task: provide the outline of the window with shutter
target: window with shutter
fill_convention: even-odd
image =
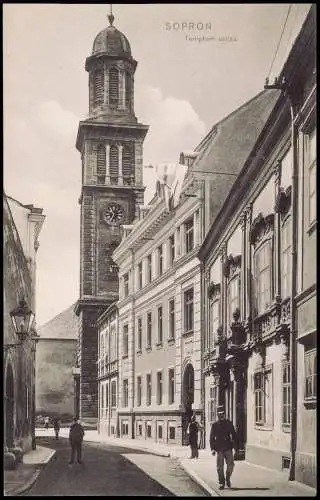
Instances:
[[[111,68],[109,72],[109,102],[110,104],[117,105],[119,101],[119,71],[115,68]]]
[[[99,145],[97,149],[97,178],[98,184],[105,184],[106,168],[106,150],[104,145]]]
[[[118,183],[118,179],[119,155],[118,146],[116,145],[111,145],[110,150],[110,183],[112,184],[116,184]]]
[[[129,185],[134,183],[134,152],[133,145],[131,144],[127,144],[123,146],[122,157],[122,168],[123,182],[125,185]]]
[[[94,103],[97,104],[102,104],[104,100],[104,73],[103,69],[97,69],[94,74]]]
[[[126,107],[129,108],[130,108],[131,94],[131,76],[129,72],[126,72],[125,77],[125,86],[126,90],[125,99]]]

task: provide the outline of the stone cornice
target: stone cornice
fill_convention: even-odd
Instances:
[[[148,132],[149,126],[139,123],[125,124],[127,123],[112,123],[104,121],[97,121],[88,119],[79,122],[77,137],[76,142],[76,147],[81,153],[85,134],[92,130],[99,130],[100,135],[105,130],[113,133],[117,133],[121,136],[130,134],[136,138],[140,138],[143,140]]]
[[[90,308],[107,307],[112,303],[117,300],[118,296],[118,295],[112,292],[102,297],[89,296],[85,296],[78,300],[74,308],[74,311],[77,316],[79,316],[81,309],[86,308]]]
[[[137,249],[143,245],[147,241],[153,238],[153,237],[165,223],[168,220],[174,216],[174,212],[168,212],[168,211],[163,200],[159,199],[154,206],[150,207],[147,217],[144,218],[136,222],[133,226],[131,233],[125,238],[124,237],[112,256],[119,266],[126,257],[129,249]]]

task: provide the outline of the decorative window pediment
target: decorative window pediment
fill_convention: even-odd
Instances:
[[[250,240],[251,244],[255,246],[266,236],[270,233],[273,233],[274,225],[274,213],[264,216],[263,217],[262,213],[259,213],[257,217],[253,220],[250,232]]]
[[[277,196],[275,206],[275,212],[279,213],[283,216],[287,214],[290,208],[291,204],[291,195],[292,189],[290,185],[285,191],[282,187],[280,189]]]
[[[225,277],[229,278],[233,277],[233,275],[237,273],[241,267],[241,255],[239,255],[233,256],[231,253],[226,259],[224,263],[223,269],[224,275]]]
[[[219,295],[220,295],[221,287],[221,285],[212,281],[208,286],[208,288],[207,290],[209,299],[214,298]]]

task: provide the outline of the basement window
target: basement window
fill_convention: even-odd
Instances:
[[[289,470],[290,468],[290,464],[291,460],[290,457],[288,457],[282,456],[282,470]]]

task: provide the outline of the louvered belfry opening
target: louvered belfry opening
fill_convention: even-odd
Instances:
[[[97,104],[103,104],[104,100],[104,73],[103,69],[97,69],[94,74],[94,103]]]
[[[102,144],[98,146],[97,151],[97,183],[100,184],[105,184],[106,172],[106,150],[105,146]]]
[[[125,185],[129,185],[134,184],[134,146],[133,142],[128,144],[123,145],[122,158],[122,166],[123,184]]]
[[[126,108],[129,109],[130,109],[131,97],[131,76],[129,72],[126,72],[125,75],[125,98]]]
[[[119,166],[119,157],[118,146],[116,145],[111,145],[110,150],[110,183],[113,184],[118,184]]]
[[[112,105],[118,105],[119,101],[119,71],[115,68],[110,68],[109,73],[109,103]]]

